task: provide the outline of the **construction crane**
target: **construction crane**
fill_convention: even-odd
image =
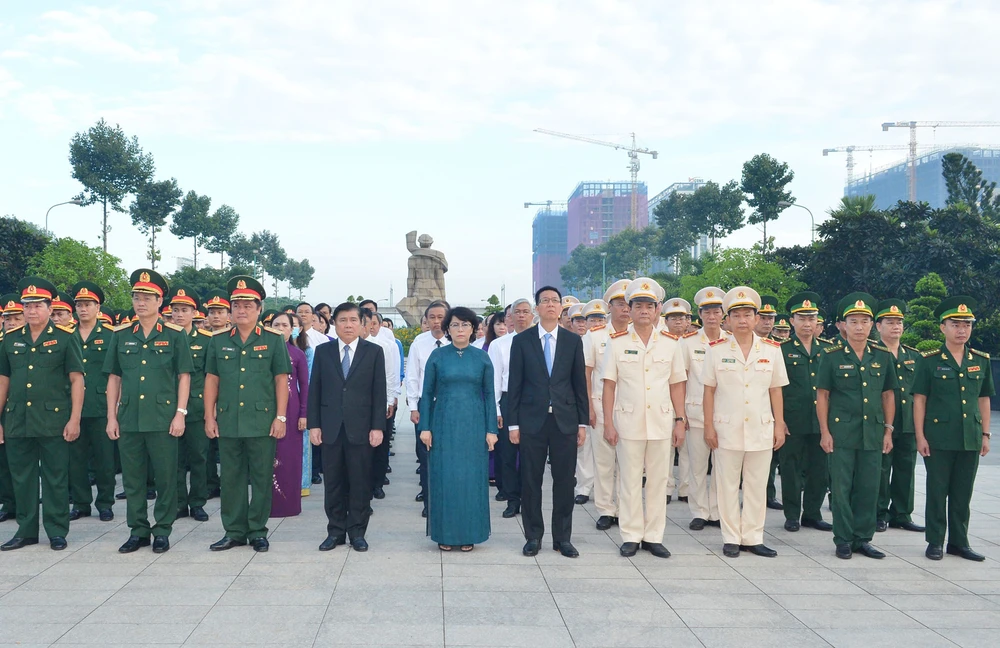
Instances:
[[[845,152],[847,155],[846,167],[847,171],[847,185],[850,186],[854,179],[854,169],[855,165],[854,156],[855,151],[867,151],[900,150],[908,150],[908,145],[872,145],[868,146],[853,145],[823,149],[823,156],[828,156],[829,153]]]
[[[637,147],[635,133],[631,133],[632,146],[598,140],[581,136],[542,129],[535,129],[534,132],[613,148],[617,150],[626,150],[630,159],[629,168],[631,175],[631,208],[630,212],[632,229],[637,229],[638,189],[637,176],[640,168],[639,153],[649,155],[656,160],[659,152]]]
[[[532,206],[539,206],[546,207],[546,212],[551,213],[553,205],[562,206],[566,206],[569,204],[565,201],[555,201],[549,200],[544,202],[524,202],[524,208],[528,208]]]
[[[887,132],[891,128],[908,128],[910,132],[908,162],[908,197],[910,202],[916,202],[916,167],[917,149],[916,128],[921,127],[937,128],[942,127],[1000,127],[1000,122],[976,121],[897,121],[895,122],[885,122],[881,124],[883,132]]]

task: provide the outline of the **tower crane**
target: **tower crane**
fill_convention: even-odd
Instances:
[[[650,155],[653,159],[657,159],[658,152],[650,149],[637,147],[635,132],[631,133],[632,146],[604,141],[582,136],[564,133],[543,129],[534,129],[534,132],[613,148],[617,150],[626,150],[630,160],[628,167],[631,173],[631,229],[637,229],[637,211],[638,207],[637,196],[637,176],[640,168],[639,153]]]
[[[908,197],[911,202],[916,202],[916,156],[917,149],[916,128],[921,127],[929,127],[933,128],[944,127],[1000,127],[1000,122],[980,121],[897,121],[895,122],[885,122],[881,124],[883,132],[887,132],[891,128],[908,128],[910,133],[909,141],[908,170]]]
[[[532,206],[539,206],[546,207],[546,213],[551,213],[553,205],[562,206],[566,206],[569,204],[565,201],[555,201],[549,200],[544,202],[524,202],[524,208],[526,209]]]
[[[855,151],[867,151],[906,150],[910,147],[906,145],[870,145],[868,146],[856,145],[843,146],[823,149],[823,156],[828,156],[829,153],[845,152],[847,156],[846,160],[847,178],[847,186],[851,185],[854,178],[854,169],[855,165],[854,156]]]

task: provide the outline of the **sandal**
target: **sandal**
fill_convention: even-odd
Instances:
[[[442,551],[449,552],[453,550],[453,547],[448,545],[439,544],[438,546],[440,551]]]
[[[461,547],[461,551],[464,552],[470,552],[474,549],[474,545],[464,545],[462,546]]]

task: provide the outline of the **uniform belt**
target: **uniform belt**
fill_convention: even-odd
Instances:
[[[548,413],[551,414],[552,412],[552,407],[550,404],[548,408]]]

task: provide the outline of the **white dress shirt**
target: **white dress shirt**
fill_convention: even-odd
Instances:
[[[389,329],[385,327],[380,327],[377,337],[387,343],[391,344],[395,351],[392,355],[396,360],[395,369],[395,375],[399,376],[399,370],[404,361],[401,350],[396,344],[396,339],[394,333]],[[400,385],[396,385],[394,392],[397,397],[400,392]],[[388,372],[388,361],[389,359],[387,354],[387,374]],[[384,346],[388,349],[390,347]]]
[[[395,400],[398,394],[398,378],[399,367],[396,359],[398,356],[398,351],[394,343],[388,343],[378,337],[372,336],[367,336],[366,340],[383,348],[384,357],[386,384],[387,406],[391,406]]]
[[[350,348],[349,363],[353,366],[360,338],[355,338],[349,345],[344,345],[343,341],[338,338],[339,348],[339,355],[338,362],[342,364],[344,356],[344,350],[345,346]],[[328,342],[331,340],[325,340]]]
[[[471,344],[474,348],[482,349],[485,343],[486,339],[484,336],[483,338],[479,338],[473,341]]]
[[[493,366],[494,384],[495,395],[498,411],[501,395],[508,390],[510,355],[512,343],[515,333],[509,333],[492,341],[487,352]]]
[[[329,342],[329,338],[312,327],[308,327],[305,331],[305,333],[309,346],[315,348],[320,345]]]
[[[549,342],[550,350],[554,366],[558,333],[561,327],[557,324],[552,331],[545,331],[542,325],[538,323],[537,328],[544,359],[545,337],[547,333],[553,335]],[[515,431],[519,430],[519,426],[510,426],[509,431]],[[580,429],[585,429],[586,425],[579,425]]]
[[[432,352],[440,346],[445,346],[451,344],[447,337],[443,336],[439,339],[434,338],[432,332],[428,331],[417,336],[410,345],[405,374],[406,394],[407,405],[410,411],[418,410],[418,402],[422,394],[424,371],[427,360]]]

